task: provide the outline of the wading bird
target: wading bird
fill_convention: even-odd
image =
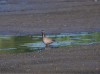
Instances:
[[[45,32],[46,31],[42,30],[42,39],[43,43],[47,46],[46,47],[50,44],[54,42],[54,40],[52,38],[46,37]]]

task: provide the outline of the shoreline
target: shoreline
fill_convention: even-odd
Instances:
[[[100,57],[99,59],[100,49],[99,51],[100,47],[100,44],[93,44],[95,45],[76,46],[65,48],[46,48],[46,50],[43,50],[39,52],[22,53],[14,54],[0,54],[0,60],[1,58],[0,65],[0,70],[1,74],[3,73],[7,74],[12,73],[18,74],[16,73],[30,73],[34,74],[32,73],[41,74],[54,74],[63,73],[74,74],[72,73],[76,74],[85,73],[91,74],[100,73],[100,69],[99,65],[100,63],[99,61]]]
[[[58,12],[58,11],[51,13],[35,14],[33,12],[30,14],[31,13],[25,14],[17,14],[13,15],[15,14],[9,15],[0,15],[0,32],[10,32],[15,34],[22,33],[20,32],[25,33],[38,34],[42,31],[40,30],[45,30],[46,32],[50,34],[54,33],[54,34],[58,33],[62,33],[67,32],[67,33],[74,32],[87,32],[100,31],[100,6],[98,5],[90,5],[92,6],[87,6],[79,7],[74,9],[73,7],[70,12],[69,10],[68,12],[66,7],[65,10],[67,11],[64,11]]]

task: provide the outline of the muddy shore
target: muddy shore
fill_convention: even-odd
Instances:
[[[25,53],[9,54],[0,54],[0,74],[99,74],[100,72],[100,56],[99,58],[100,52],[100,44],[94,44],[96,45],[82,46],[76,46],[65,48],[46,48],[46,50],[44,50],[37,52]]]
[[[69,8],[72,10],[67,10],[70,9],[66,7],[65,10],[59,11],[55,11],[47,13],[42,13],[40,14],[32,12],[31,13],[27,11],[27,13],[21,12],[23,13],[19,12],[15,13],[14,11],[14,14],[12,13],[10,13],[6,15],[5,13],[2,15],[0,15],[0,33],[5,32],[11,33],[14,34],[22,33],[26,33],[30,34],[29,33],[33,34],[36,33],[40,33],[42,29],[43,30],[44,30],[48,33],[53,33],[70,32],[81,32],[85,31],[89,32],[94,31],[100,31],[100,6],[99,4],[87,5],[89,4],[81,6],[73,7]]]

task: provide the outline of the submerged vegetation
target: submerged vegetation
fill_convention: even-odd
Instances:
[[[18,36],[4,35],[0,35],[0,53],[17,53],[30,52],[37,51],[45,48],[45,44],[42,42],[41,35],[34,35],[30,36],[26,35],[22,36]],[[75,45],[87,45],[91,44],[98,43],[100,42],[100,32],[94,32],[90,33],[86,32],[83,32],[79,33],[63,33],[56,35],[48,35],[46,36],[51,37],[56,40],[55,41],[55,42],[50,45],[50,47],[66,47],[64,48],[68,47],[71,47]]]

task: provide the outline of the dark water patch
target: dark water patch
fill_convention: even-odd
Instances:
[[[17,35],[9,35],[4,34],[0,35],[0,53],[7,52],[12,52],[16,53],[25,52],[31,52],[41,50],[45,48],[46,46],[42,41],[42,36],[40,34],[34,35],[25,34]],[[54,35],[54,34],[47,35],[47,37],[49,37],[55,40],[55,42],[53,42],[53,43],[48,46],[52,48],[58,47],[57,48],[61,47],[65,47],[65,48],[69,46],[80,45],[88,45],[98,43],[100,43],[100,32],[81,32],[79,33],[62,33]]]

